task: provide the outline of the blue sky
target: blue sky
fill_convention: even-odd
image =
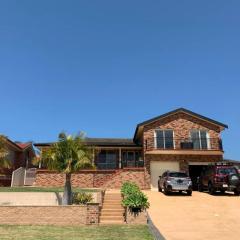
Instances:
[[[44,0],[38,1],[12,0],[0,2],[0,106],[1,112],[0,131],[14,140],[42,142],[55,140],[58,133],[63,130],[73,134],[83,129],[89,137],[132,137],[137,123],[156,116],[179,107],[184,107],[222,122],[230,126],[223,134],[223,140],[227,158],[240,159],[240,143],[239,139],[240,127],[240,43],[240,2],[220,0],[204,1],[178,1],[146,1],[136,0],[129,1],[95,0],[77,1]]]

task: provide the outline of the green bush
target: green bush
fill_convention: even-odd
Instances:
[[[77,205],[81,204],[85,204],[91,202],[93,199],[93,197],[91,193],[81,192],[77,192],[73,193],[73,204],[77,204]]]
[[[147,196],[142,192],[140,190],[139,192],[135,192],[131,194],[130,194],[125,198],[123,199],[122,203],[124,207],[135,208],[139,208],[143,209],[145,208],[149,208],[149,204]]]
[[[124,182],[121,188],[121,193],[125,196],[126,196],[133,193],[134,192],[139,192],[140,190],[140,188],[134,183],[129,182],[125,182],[125,184]]]
[[[121,192],[123,195],[122,205],[125,207],[134,208],[142,208],[140,209],[148,208],[149,206],[148,198],[147,197],[140,189],[135,183],[126,182],[122,185]]]

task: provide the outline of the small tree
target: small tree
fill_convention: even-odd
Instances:
[[[93,151],[88,147],[86,145],[84,141],[84,135],[85,134],[81,133],[75,136],[69,135],[64,134],[66,133],[60,133],[58,138],[58,142],[53,144],[49,149],[43,151],[40,159],[41,163],[45,166],[50,170],[54,170],[65,174],[65,182],[63,198],[63,205],[68,205],[72,204],[72,199],[71,178],[71,174],[83,169],[89,168],[93,168],[92,160],[93,156]]]
[[[8,160],[7,156],[9,152],[7,146],[7,140],[5,136],[1,135],[0,136],[0,168],[10,168],[11,165],[9,159]]]

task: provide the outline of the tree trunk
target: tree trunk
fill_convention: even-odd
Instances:
[[[67,175],[66,173],[66,178],[65,182],[64,191],[62,205],[71,205],[72,203],[72,196],[71,181],[71,175],[69,172]]]

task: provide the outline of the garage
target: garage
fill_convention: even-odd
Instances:
[[[210,162],[189,162],[189,175],[193,183],[193,190],[197,190],[198,189],[197,184],[198,177],[199,177],[202,171],[206,166],[210,164]]]
[[[150,163],[151,181],[151,189],[155,191],[159,190],[158,189],[158,185],[157,187],[159,176],[161,176],[162,175],[164,171],[168,170],[175,171],[179,171],[179,162],[175,161],[151,161]]]

